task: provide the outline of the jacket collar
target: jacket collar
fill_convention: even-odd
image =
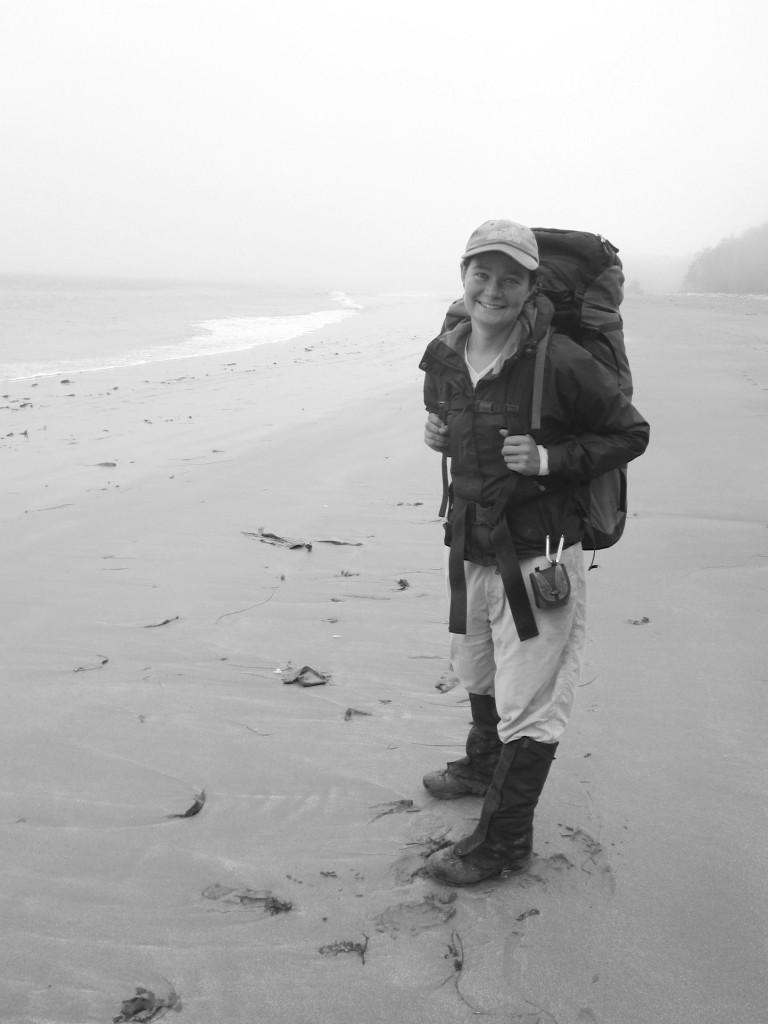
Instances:
[[[522,352],[534,336],[539,336],[536,328],[539,317],[539,308],[534,298],[526,303],[512,328],[496,361],[496,368],[486,376],[490,378],[498,376],[508,361]],[[441,335],[439,340],[464,361],[466,345],[471,331],[471,322],[467,318]]]

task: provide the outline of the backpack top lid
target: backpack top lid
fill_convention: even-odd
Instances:
[[[542,260],[538,286],[552,302],[555,310],[552,321],[555,328],[569,335],[614,373],[619,387],[629,398],[632,394],[632,378],[625,348],[620,307],[623,300],[624,273],[617,247],[601,236],[593,233],[560,229],[533,228]]]
[[[536,227],[532,229],[537,242],[541,261],[548,259],[552,260],[571,259],[576,266],[584,267],[594,275],[600,268],[616,262],[621,263],[618,255],[619,249],[601,235],[589,232],[565,229]]]
[[[601,236],[586,232],[557,229],[534,228],[541,258],[540,287],[555,305],[554,325],[571,334],[586,329],[600,331],[621,330],[622,324],[619,308],[623,300],[624,274],[617,248]]]

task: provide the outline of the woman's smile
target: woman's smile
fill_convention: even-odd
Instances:
[[[489,252],[473,257],[465,268],[463,280],[465,306],[476,327],[484,327],[495,334],[512,327],[530,293],[531,281],[530,273],[507,255],[497,252]]]

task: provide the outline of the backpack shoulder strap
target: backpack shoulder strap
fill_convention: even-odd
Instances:
[[[531,430],[538,430],[541,426],[541,412],[543,395],[544,375],[546,355],[548,344],[552,334],[552,327],[547,332],[539,341],[536,347],[531,412]]]

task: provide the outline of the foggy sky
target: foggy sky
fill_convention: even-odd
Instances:
[[[430,287],[455,283],[457,261],[470,230],[487,217],[509,217],[533,225],[582,228],[603,233],[620,247],[631,277],[652,276],[651,262],[681,271],[696,250],[768,220],[768,75],[765,48],[768,9],[762,0],[709,3],[701,0],[533,3],[438,0],[300,0],[0,0],[1,271],[233,278],[337,288]]]

